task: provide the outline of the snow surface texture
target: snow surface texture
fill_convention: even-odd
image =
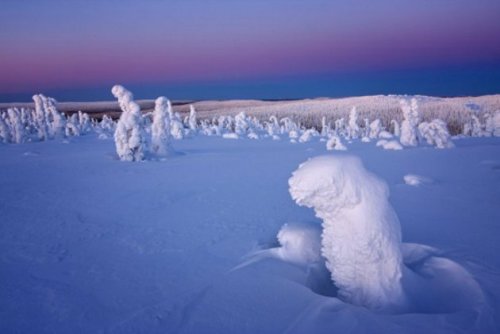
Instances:
[[[323,220],[322,254],[327,259],[327,268],[331,271],[332,278],[339,290],[339,296],[350,303],[376,309],[388,309],[405,305],[404,295],[401,287],[402,267],[402,260],[400,251],[401,235],[398,218],[388,201],[388,189],[384,182],[365,170],[359,158],[348,156],[323,156],[312,159],[301,165],[289,180],[291,197],[300,205],[314,208],[317,217]]]
[[[433,247],[402,243],[401,252],[406,269],[415,273],[418,284],[402,281],[415,310],[401,314],[382,314],[349,304],[338,298],[329,273],[324,274],[314,255],[321,247],[321,222],[310,209],[298,206],[290,198],[287,184],[291,171],[308,158],[327,153],[324,142],[317,140],[295,145],[269,138],[232,140],[198,135],[175,143],[176,150],[186,153],[159,162],[121,163],[115,159],[115,148],[113,139],[101,140],[97,132],[78,137],[12,145],[0,145],[0,291],[1,333],[298,333],[498,333],[500,322],[500,241],[500,209],[500,139],[493,137],[454,139],[455,150],[437,150],[420,147],[399,152],[387,151],[356,141],[349,145],[349,153],[360,157],[367,168],[385,180],[391,191],[391,203],[398,214],[405,240],[427,244]],[[286,250],[285,262],[274,256],[233,271],[247,250],[282,247],[276,237],[278,232]],[[410,172],[440,181],[430,186],[413,187],[401,185],[404,176]],[[483,305],[471,301],[478,283],[488,298]],[[344,155],[339,150],[331,155]],[[422,288],[406,289],[407,285]]]

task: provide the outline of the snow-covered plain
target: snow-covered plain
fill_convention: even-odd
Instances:
[[[500,137],[465,138],[452,140],[456,148],[441,150],[423,146],[394,151],[380,149],[374,141],[365,144],[359,138],[346,143],[347,151],[326,151],[325,142],[313,136],[309,142],[292,144],[287,140],[258,140],[197,136],[173,142],[177,154],[164,159],[141,162],[122,162],[117,159],[113,139],[101,140],[94,132],[81,137],[57,138],[51,141],[0,145],[0,333],[499,333],[500,326]],[[357,156],[368,170],[386,183],[390,193],[389,202],[399,219],[403,243],[427,245],[402,249],[404,258],[414,258],[413,269],[425,272],[427,253],[442,261],[428,275],[440,280],[439,269],[456,269],[445,283],[469,291],[478,286],[484,298],[470,303],[447,304],[440,291],[420,290],[419,298],[426,307],[419,311],[382,312],[351,304],[339,297],[327,271],[309,269],[303,264],[315,258],[320,222],[311,209],[298,206],[290,197],[288,181],[300,164],[318,155]],[[408,185],[404,178],[409,175],[418,175],[421,180],[433,180],[418,187]],[[301,252],[302,244],[308,245],[311,251]],[[269,251],[281,245],[282,251]]]

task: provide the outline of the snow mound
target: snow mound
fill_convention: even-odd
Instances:
[[[436,249],[428,246],[416,244],[402,244],[399,220],[388,200],[389,192],[386,184],[373,174],[365,170],[359,158],[347,156],[320,156],[303,163],[293,174],[289,181],[291,197],[300,205],[313,208],[317,216],[323,220],[321,239],[321,252],[326,261],[326,268],[330,271],[332,282],[338,289],[335,296],[347,302],[377,311],[403,313],[442,313],[472,310],[479,312],[486,304],[486,300],[479,284],[469,272],[458,263],[445,257]],[[294,233],[284,233],[279,239],[283,249],[288,249],[287,254],[300,254],[292,257],[307,261],[317,258],[305,251],[318,249],[318,245],[305,245],[306,242],[318,242],[313,238],[297,238]]]
[[[329,138],[326,144],[327,151],[328,150],[340,150],[344,151],[347,150],[346,146],[343,144],[339,136],[333,136]]]
[[[404,180],[407,185],[414,186],[418,186],[421,184],[428,184],[432,183],[432,179],[423,176],[412,174],[408,174],[404,176]]]
[[[239,139],[239,136],[235,133],[226,133],[221,136],[225,139]]]
[[[401,150],[403,149],[402,145],[398,142],[394,140],[390,141],[389,141],[383,145],[383,148],[387,150]]]
[[[305,224],[292,224],[288,223],[281,228],[277,236],[280,247],[276,249],[276,253],[279,258],[287,262],[306,266],[320,261],[321,255],[320,247],[321,229],[319,225]]]
[[[232,270],[240,269],[253,263],[267,258],[271,258],[295,265],[299,267],[307,268],[316,264],[322,261],[321,252],[321,225],[310,223],[288,223],[283,225],[277,235],[277,239],[279,246],[270,248],[261,249],[251,252],[245,256],[245,261]]]
[[[323,219],[322,254],[326,260],[326,267],[330,270],[332,279],[339,290],[339,297],[352,304],[365,306],[372,309],[384,309],[400,306],[405,303],[401,284],[402,270],[402,259],[400,251],[401,235],[399,221],[388,201],[389,192],[386,184],[374,175],[365,170],[359,158],[350,156],[321,156],[312,159],[301,165],[293,174],[289,181],[291,196],[299,205],[314,208],[317,217]]]

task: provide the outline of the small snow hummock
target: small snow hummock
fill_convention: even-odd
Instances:
[[[234,133],[225,133],[221,136],[225,139],[239,139],[239,138],[238,134]]]
[[[404,180],[407,185],[414,186],[418,186],[423,183],[426,184],[432,183],[432,180],[429,178],[418,175],[412,174],[408,174],[404,176]]]
[[[389,150],[402,150],[403,148],[403,147],[398,141],[394,140],[389,141],[385,139],[380,139],[376,144],[376,146],[382,146],[384,149]]]
[[[327,150],[347,150],[347,149],[343,143],[341,141],[340,137],[333,135],[327,140],[326,146]]]
[[[401,283],[403,268],[402,256],[400,251],[401,235],[399,220],[388,201],[389,191],[385,183],[364,168],[359,158],[348,156],[320,156],[303,163],[293,174],[289,181],[289,190],[292,197],[299,205],[314,208],[317,217],[323,220],[322,253],[326,260],[326,266],[330,270],[332,279],[339,290],[339,297],[353,304],[365,306],[372,309],[388,309],[400,307],[406,303]]]

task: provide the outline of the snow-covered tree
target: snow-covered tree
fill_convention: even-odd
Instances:
[[[359,137],[360,133],[360,129],[358,124],[357,123],[358,119],[358,115],[357,108],[353,107],[350,112],[349,119],[349,121],[347,131],[347,137],[350,139],[355,139]]]
[[[38,139],[43,141],[49,139],[49,132],[48,125],[47,114],[44,101],[45,97],[41,94],[32,96],[35,104],[35,127],[37,131]]]
[[[314,137],[319,135],[317,131],[313,128],[311,129],[309,129],[305,130],[299,138],[299,142],[303,143],[308,142]]]
[[[169,102],[167,98],[163,97],[158,97],[155,102],[155,108],[153,112],[152,135],[152,141],[151,139],[152,149],[153,153],[163,156],[167,155],[173,151],[170,144],[170,121],[168,112]]]
[[[496,137],[500,137],[500,111],[496,111],[494,115],[493,116],[493,135]]]
[[[400,137],[401,135],[400,127],[399,123],[395,120],[391,120],[391,124],[393,128],[393,135],[397,137]]]
[[[370,123],[369,128],[369,138],[376,139],[383,130],[382,124],[380,120],[381,119],[377,119]]]
[[[122,113],[116,127],[114,136],[117,153],[121,161],[140,161],[145,158],[147,151],[147,143],[143,127],[143,121],[139,105],[134,101],[132,93],[124,88],[123,86],[115,85],[112,89],[113,94],[118,100]]]
[[[269,118],[269,122],[266,122],[266,126],[265,127],[268,134],[270,136],[274,138],[280,134],[280,126],[278,120],[276,116],[272,116]]]
[[[0,138],[1,142],[6,143],[10,143],[11,141],[11,135],[9,127],[7,120],[4,116],[5,115],[4,113],[0,113]]]
[[[248,122],[246,114],[243,112],[241,112],[236,115],[234,119],[235,123],[235,133],[239,135],[239,136],[242,135],[246,134],[246,133],[249,128],[249,122]]]
[[[167,111],[170,122],[170,133],[173,138],[177,140],[183,139],[184,137],[184,126],[178,113],[174,113],[173,110],[172,106],[170,101],[168,99],[168,102]]]
[[[417,101],[414,97],[411,101],[411,105],[407,100],[400,100],[401,107],[403,114],[404,119],[401,126],[401,130],[400,141],[403,146],[418,146],[417,127],[419,121],[419,117]]]
[[[9,108],[7,112],[8,114],[11,131],[11,136],[12,142],[17,143],[23,143],[26,139],[27,136],[25,132],[25,128],[22,121],[20,109],[19,111],[17,108]]]
[[[404,271],[401,250],[401,231],[398,217],[388,201],[389,191],[387,185],[373,174],[365,170],[359,158],[350,156],[340,156],[331,155],[313,158],[302,164],[293,174],[289,181],[289,192],[298,205],[313,208],[318,218],[322,219],[322,253],[332,278],[339,290],[338,295],[343,299],[355,305],[359,305],[378,310],[399,310],[407,303],[401,280]]]
[[[189,127],[189,128],[192,132],[196,132],[198,127],[197,122],[197,116],[195,108],[193,105],[190,105],[190,112],[188,121]]]
[[[429,145],[433,145],[441,149],[455,147],[451,140],[451,137],[449,133],[445,122],[439,119],[436,119],[430,122],[422,122],[418,127],[420,133],[422,137],[426,140]]]

